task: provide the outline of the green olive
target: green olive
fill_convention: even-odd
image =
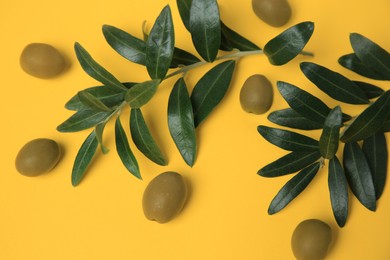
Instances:
[[[163,223],[170,221],[181,211],[184,206],[187,196],[187,187],[184,178],[179,174],[175,172],[164,172],[157,176],[149,183],[144,192],[142,201],[144,214],[147,219]]]
[[[54,77],[62,73],[66,67],[66,63],[64,57],[60,54],[58,50],[52,46],[48,44],[42,43],[31,43],[24,48],[21,54],[20,59],[20,65],[25,72],[35,77],[45,79]]]
[[[270,108],[272,104],[273,100],[273,90],[272,85],[268,79],[264,75],[256,74],[249,77],[244,83],[241,89],[240,94],[240,103],[243,110],[249,113],[260,114],[267,112]]]
[[[295,256],[299,260],[317,260],[324,259],[328,251],[332,238],[332,232],[330,226],[324,222],[320,220],[314,219],[309,219],[300,223],[296,228],[293,233],[291,242],[292,250]]]
[[[53,140],[45,138],[38,138],[40,139],[35,139],[25,144],[18,153],[15,162],[16,170],[23,175],[32,177],[37,176],[52,170],[59,160],[61,155],[61,152],[58,144]]]
[[[291,8],[287,0],[252,0],[252,6],[253,10],[258,17],[266,23],[272,26],[277,27],[282,26],[288,22],[291,16]]]

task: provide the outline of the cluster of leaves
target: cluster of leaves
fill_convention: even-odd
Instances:
[[[292,152],[258,170],[258,175],[265,177],[275,177],[298,172],[280,190],[271,202],[268,210],[269,214],[277,213],[285,207],[308,186],[317,173],[324,165],[328,165],[328,184],[332,208],[336,221],[341,228],[345,225],[348,214],[349,195],[348,186],[356,198],[368,209],[372,211],[376,211],[376,203],[383,191],[387,173],[388,153],[385,133],[390,131],[390,90],[386,91],[369,83],[358,81],[353,81],[338,73],[315,63],[305,62],[300,64],[301,70],[308,79],[322,91],[332,98],[343,103],[362,105],[368,105],[360,114],[354,117],[344,114],[339,105],[332,109],[317,97],[291,84],[284,82],[277,82],[277,88],[290,107],[286,109],[275,111],[269,114],[268,119],[275,124],[296,129],[305,130],[323,129],[319,141],[297,132],[264,126],[258,126],[258,131],[267,141],[281,148]],[[360,34],[354,33],[349,36],[354,53],[342,56],[338,61],[341,65],[363,76],[377,80],[390,80],[390,54],[376,43]],[[340,142],[344,143],[341,163],[337,156]]]
[[[167,112],[169,131],[184,161],[190,166],[194,164],[197,152],[196,129],[223,99],[232,79],[237,59],[244,56],[264,53],[272,65],[281,65],[287,63],[301,52],[313,33],[314,27],[313,22],[302,22],[286,30],[268,42],[262,49],[224,24],[221,20],[217,0],[177,0],[177,5],[181,19],[190,33],[195,48],[201,58],[175,46],[175,35],[170,6],[165,6],[157,18],[149,34],[144,31],[144,39],[140,39],[114,26],[104,25],[102,29],[105,39],[115,51],[128,60],[146,67],[150,79],[140,83],[130,82],[122,82],[95,61],[87,51],[77,42],[74,47],[80,65],[87,74],[103,84],[80,91],[68,101],[65,107],[76,112],[56,129],[62,132],[74,132],[94,128],[81,146],[75,160],[72,172],[72,185],[76,186],[80,183],[99,146],[105,154],[109,150],[104,146],[102,138],[105,126],[110,119],[115,118],[115,140],[117,153],[126,168],[135,176],[141,179],[140,169],[120,119],[122,108],[130,106],[130,130],[132,139],[136,147],[150,160],[160,165],[167,165],[167,160],[155,141],[142,114],[142,107],[149,102],[156,93],[160,84],[166,79],[176,75],[180,75],[170,93]],[[184,77],[187,72],[199,66],[217,62],[194,86],[190,95]],[[226,52],[218,57],[220,51]],[[169,70],[175,70],[169,74]]]

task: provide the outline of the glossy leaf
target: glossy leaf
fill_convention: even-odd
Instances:
[[[340,65],[358,74],[368,78],[379,80],[384,80],[385,78],[381,75],[374,71],[370,68],[365,65],[354,53],[351,53],[340,57],[338,61]]]
[[[342,228],[345,224],[347,219],[348,213],[348,205],[349,201],[348,192],[348,186],[346,177],[343,169],[340,162],[336,156],[329,160],[328,188],[329,186],[330,197],[333,213],[337,223]]]
[[[316,175],[320,168],[320,164],[321,163],[317,162],[305,168],[292,178],[284,185],[271,202],[271,203],[268,209],[268,214],[272,215],[280,211],[284,208],[294,199],[306,188]]]
[[[142,113],[140,109],[131,109],[130,128],[132,139],[135,144],[140,151],[148,158],[152,161],[160,165],[167,165],[167,161],[157,145],[153,137],[150,132],[148,127],[143,117]]]
[[[366,138],[372,135],[380,129],[381,129],[384,124],[385,120],[390,117],[390,90],[387,91],[380,97],[371,105],[367,108],[359,115],[355,119],[344,132],[340,139],[344,142],[355,142]]]
[[[192,0],[176,0],[176,1],[180,16],[184,25],[189,32],[190,30],[190,11]]]
[[[277,177],[296,172],[308,166],[316,161],[320,159],[321,155],[319,151],[294,151],[267,165],[258,171],[258,174],[263,177]]]
[[[162,80],[156,79],[152,80],[141,83],[135,85],[126,92],[125,99],[128,104],[133,108],[139,108],[146,104],[154,96],[161,81]]]
[[[338,149],[339,145],[339,135],[340,129],[342,125],[342,114],[341,110],[339,106],[338,106],[331,110],[325,121],[320,139],[320,151],[322,155],[325,159],[332,159],[335,155]]]
[[[248,51],[261,50],[257,45],[250,41],[233,30],[221,21],[221,34],[222,32],[221,41],[221,46],[223,42],[227,43],[227,47],[224,48],[224,50],[230,51],[233,49],[237,49],[241,51]]]
[[[95,134],[95,130],[94,132],[93,130],[83,143],[80,148],[78,152],[73,166],[71,180],[73,186],[77,186],[81,181],[84,176],[86,171],[92,160],[96,152],[98,145],[98,141]]]
[[[346,143],[344,149],[344,167],[348,183],[352,191],[355,196],[366,208],[370,210],[375,211],[376,207],[375,189],[370,168],[363,152],[359,145],[355,142],[351,143]]]
[[[128,89],[124,85],[110,73],[95,61],[91,56],[80,44],[76,42],[74,46],[77,58],[84,71],[90,76],[116,92],[121,92]]]
[[[175,41],[173,24],[170,7],[167,4],[163,9],[156,20],[146,42],[146,66],[149,74],[152,79],[163,79],[165,76],[170,66],[172,60],[174,49],[174,41]]]
[[[92,110],[104,112],[108,112],[112,110],[108,107],[101,101],[93,95],[86,91],[81,91],[79,92],[78,93],[78,97],[81,103],[82,103],[87,107]]]
[[[189,25],[193,43],[197,51],[203,59],[209,62],[214,61],[217,55],[221,40],[221,29],[219,9],[218,5],[216,0],[192,0],[190,11],[190,20]]]
[[[129,144],[128,139],[122,125],[119,117],[117,117],[115,124],[115,137],[116,149],[119,156],[123,164],[129,172],[139,179],[142,179],[141,176],[139,168],[138,163],[131,149]]]
[[[281,65],[285,64],[300,54],[303,49],[311,37],[313,33],[314,29],[314,22],[302,22],[291,27],[269,41],[264,47],[264,53],[268,58],[270,63],[274,65]]]
[[[228,89],[231,82],[235,66],[235,60],[230,60],[221,63],[217,65],[205,74],[198,82],[195,86],[192,92],[191,96],[191,100],[194,114],[195,126],[196,127],[208,116],[221,101],[225,95]]]
[[[375,188],[376,199],[379,199],[383,192],[386,180],[387,174],[388,154],[386,137],[383,132],[378,132],[373,135],[365,139],[363,143],[362,149],[364,153],[370,168]]]
[[[201,61],[197,58],[197,57],[190,53],[186,51],[179,48],[174,48],[174,51],[172,61],[170,65],[171,68],[176,68],[180,66],[185,66],[190,65]]]
[[[318,141],[304,135],[299,134],[291,131],[274,128],[261,125],[257,127],[258,132],[269,142],[283,149],[291,151],[318,151],[319,147]]]
[[[296,129],[307,130],[311,130],[322,129],[323,124],[310,120],[300,114],[294,110],[290,108],[286,108],[288,109],[277,110],[272,112],[268,115],[268,120],[276,124]]]
[[[356,55],[365,65],[369,67],[377,73],[383,76],[385,79],[390,80],[390,54],[384,49],[374,42],[362,35],[357,33],[351,33],[350,36],[350,41],[353,49]]]
[[[354,81],[355,84],[364,92],[367,97],[367,98],[371,99],[376,98],[383,94],[385,91],[382,89],[374,85],[364,82],[358,81]]]
[[[182,157],[187,164],[192,167],[194,164],[196,156],[196,138],[194,121],[193,114],[190,97],[184,80],[182,77],[176,83],[170,95],[168,105],[168,124],[170,133]]]
[[[312,82],[320,89],[332,98],[337,100],[343,102],[351,104],[368,104],[369,101],[363,90],[362,90],[352,81],[340,74],[327,68],[314,63],[308,62],[304,62],[299,65],[302,71],[308,79]]]
[[[57,127],[58,132],[75,132],[87,129],[93,127],[110,116],[110,112],[101,112],[90,110],[80,110],[74,114],[69,118]]]
[[[103,140],[103,134],[105,127],[107,123],[108,122],[103,121],[103,122],[96,125],[95,128],[95,134],[99,144],[100,144],[101,149],[103,153],[103,154],[107,154],[109,151],[109,149],[104,145]]]
[[[128,60],[138,64],[145,65],[146,63],[146,43],[140,39],[135,37],[128,33],[120,29],[113,26],[107,25],[103,25],[103,33],[106,40],[111,47],[122,56]]]

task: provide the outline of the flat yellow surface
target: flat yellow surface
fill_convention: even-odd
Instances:
[[[105,41],[101,31],[102,24],[114,25],[141,38],[142,21],[147,20],[149,30],[161,9],[168,3],[171,7],[175,26],[177,46],[194,52],[189,33],[182,26],[175,0],[113,0],[107,1],[77,0],[59,1],[37,0],[0,1],[1,129],[0,198],[0,260],[38,259],[42,260],[61,259],[83,260],[106,259],[217,260],[294,259],[290,246],[290,237],[296,225],[304,219],[317,218],[331,224],[335,238],[327,259],[336,260],[390,259],[390,192],[387,184],[376,213],[370,212],[351,196],[350,216],[344,229],[338,228],[332,214],[327,187],[327,170],[323,169],[304,192],[282,211],[272,216],[267,215],[268,204],[290,176],[267,180],[257,175],[257,170],[286,153],[266,142],[257,132],[256,127],[261,124],[272,126],[265,115],[254,115],[243,112],[239,103],[239,90],[246,78],[255,73],[265,74],[274,84],[278,80],[283,80],[308,90],[333,106],[338,103],[329,99],[305,78],[299,69],[299,62],[309,60],[338,71],[354,80],[366,80],[342,68],[337,62],[338,57],[351,51],[348,33],[359,32],[390,50],[389,19],[390,2],[386,0],[360,1],[320,0],[314,1],[290,0],[294,15],[288,25],[281,28],[272,28],[257,18],[251,10],[251,1],[219,0],[221,15],[226,24],[261,46],[288,27],[296,23],[309,20],[315,22],[315,32],[305,50],[315,52],[315,58],[299,57],[285,66],[277,67],[270,65],[264,56],[246,57],[239,62],[230,90],[222,103],[197,130],[199,147],[197,161],[193,168],[186,166],[169,135],[166,114],[168,96],[175,79],[165,81],[156,96],[144,109],[145,117],[161,147],[169,159],[169,165],[165,167],[158,166],[145,159],[140,152],[135,151],[142,171],[143,181],[138,180],[124,169],[115,151],[113,124],[107,125],[104,140],[111,151],[108,155],[98,154],[81,184],[75,188],[71,186],[70,179],[73,162],[79,147],[90,131],[67,134],[57,132],[55,127],[72,114],[64,108],[65,102],[79,90],[99,84],[83,72],[76,59],[73,49],[74,41],[80,42],[96,60],[122,81],[145,81],[148,76],[145,68],[127,61],[113,51]],[[141,207],[142,194],[148,182],[159,173],[169,170],[182,173],[190,183],[191,195],[183,211],[175,220],[163,225],[145,219]],[[52,138],[60,143],[63,153],[61,161],[51,173],[35,178],[24,177],[17,173],[13,164],[18,151],[27,141],[40,137]],[[32,42],[45,42],[57,47],[67,58],[71,66],[61,77],[49,80],[33,78],[22,71],[19,65],[19,56],[24,46]],[[210,67],[205,66],[188,75],[187,82],[191,87]],[[272,110],[288,107],[280,95],[276,92]],[[389,82],[368,81],[384,88],[389,89]],[[342,105],[346,112],[357,112],[355,107]],[[126,127],[128,110],[124,110],[122,119]],[[311,137],[319,138],[320,131],[308,132]]]

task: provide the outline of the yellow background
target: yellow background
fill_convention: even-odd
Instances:
[[[0,51],[1,85],[0,89],[1,133],[0,190],[0,260],[45,259],[110,259],[215,260],[294,259],[290,247],[290,238],[293,230],[298,223],[307,218],[318,218],[330,224],[336,237],[327,259],[339,260],[352,259],[390,259],[390,192],[387,184],[376,213],[369,212],[351,195],[350,215],[344,229],[338,228],[332,214],[327,187],[327,170],[321,170],[311,184],[301,195],[282,211],[273,216],[267,215],[268,204],[290,176],[273,179],[260,178],[256,173],[264,165],[282,156],[285,152],[266,142],[257,132],[256,127],[261,124],[272,126],[265,115],[254,115],[243,112],[239,103],[239,90],[246,78],[255,73],[265,74],[275,84],[276,80],[286,81],[308,90],[333,106],[338,103],[329,99],[307,80],[299,70],[299,63],[307,59],[338,71],[354,80],[366,80],[342,68],[337,62],[339,56],[351,52],[349,32],[359,32],[390,50],[389,19],[390,2],[386,0],[359,1],[321,0],[314,1],[290,0],[293,11],[292,20],[283,28],[273,28],[260,21],[251,10],[251,1],[219,0],[221,15],[226,24],[261,46],[284,29],[296,23],[308,20],[315,22],[315,32],[305,50],[315,52],[315,58],[299,57],[283,67],[271,67],[264,56],[255,56],[242,59],[238,64],[230,90],[221,104],[197,130],[199,147],[197,161],[193,168],[186,166],[177,151],[170,137],[166,121],[167,98],[175,79],[165,81],[154,98],[144,109],[145,117],[161,147],[169,159],[169,165],[165,167],[154,165],[133,148],[138,159],[144,180],[140,181],[127,172],[116,155],[112,122],[107,127],[103,140],[112,151],[107,155],[98,155],[81,184],[75,188],[70,185],[70,174],[76,153],[89,131],[68,134],[58,133],[55,127],[72,114],[64,108],[65,102],[79,90],[99,84],[83,72],[76,59],[73,49],[74,41],[80,42],[96,60],[123,81],[143,81],[149,78],[144,67],[128,62],[113,51],[105,41],[101,31],[102,24],[114,25],[141,38],[141,23],[147,19],[149,29],[162,8],[168,3],[171,7],[175,26],[177,46],[194,52],[189,35],[182,24],[174,0],[112,0],[108,1],[86,0],[51,1],[47,0],[0,1],[0,18],[1,46]],[[191,195],[185,208],[175,220],[163,225],[144,219],[141,204],[143,191],[150,180],[159,173],[168,170],[180,172],[186,177],[191,188]],[[35,178],[22,177],[15,169],[14,162],[18,150],[28,141],[40,137],[52,138],[59,142],[64,154],[59,164],[51,173]],[[67,58],[71,66],[61,77],[49,80],[33,78],[22,71],[19,65],[19,56],[24,46],[32,42],[45,42],[57,47]],[[187,82],[191,87],[210,67],[205,66],[188,75]],[[272,110],[288,107],[276,92]],[[342,105],[346,112],[355,113],[360,108]],[[390,83],[369,81],[387,89]],[[128,122],[127,109],[121,117],[125,126]],[[314,130],[307,134],[318,139],[320,133]]]

